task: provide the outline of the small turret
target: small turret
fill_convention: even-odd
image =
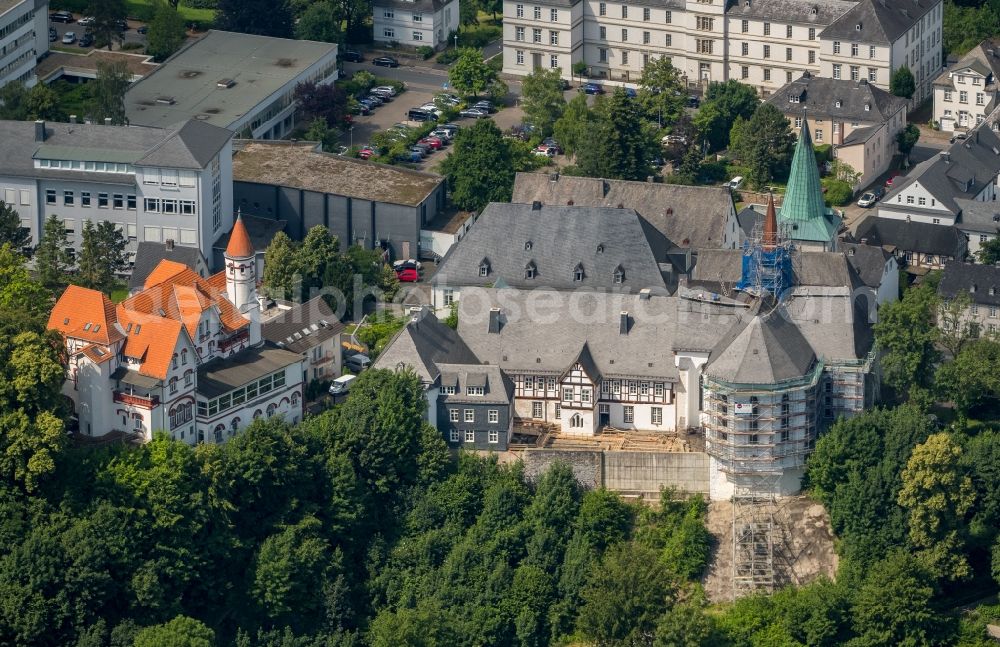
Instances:
[[[230,240],[224,253],[227,296],[230,302],[246,317],[250,320],[250,345],[258,343],[260,339],[259,307],[256,292],[256,254],[241,215],[238,214],[230,236]]]

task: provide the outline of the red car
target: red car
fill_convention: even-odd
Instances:
[[[374,150],[366,147],[361,149],[358,153],[358,157],[362,159],[366,160],[374,155]]]
[[[444,145],[443,141],[439,138],[435,137],[426,137],[419,140],[418,143],[423,144],[430,146],[434,150],[440,150]]]
[[[410,267],[406,267],[396,272],[397,278],[400,282],[417,282],[419,279],[418,271],[414,268]]]
[[[895,178],[902,174],[898,171],[891,171],[889,178],[885,181],[885,186],[889,187],[893,186]]]

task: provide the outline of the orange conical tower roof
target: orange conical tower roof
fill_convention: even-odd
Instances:
[[[242,220],[242,216],[238,215],[235,223],[233,227],[227,247],[225,251],[225,256],[233,258],[249,258],[255,256],[255,251],[246,228]]]
[[[769,197],[763,230],[762,245],[765,250],[772,250],[778,245],[778,233],[776,212],[772,193]]]

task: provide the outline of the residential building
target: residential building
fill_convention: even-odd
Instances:
[[[849,263],[864,285],[873,291],[875,295],[875,303],[871,304],[875,309],[885,303],[897,301],[899,297],[899,264],[894,255],[888,250],[881,246],[840,241],[839,247],[846,255]]]
[[[1000,211],[996,202],[1000,196],[1000,136],[986,122],[969,133],[967,138],[956,141],[947,149],[917,165],[910,173],[895,180],[893,189],[878,203],[879,220],[891,219],[955,229],[964,240],[963,249],[974,254],[982,243],[996,236],[1000,221],[994,219]],[[936,247],[937,253],[926,250],[927,255],[936,257],[942,254],[962,261],[963,255],[953,256],[951,242],[955,236],[949,235],[943,249]],[[937,267],[944,266],[938,257],[930,266]]]
[[[68,373],[64,393],[73,403],[82,434],[98,437],[113,431],[125,432],[147,441],[160,429],[179,441],[222,443],[260,416],[284,415],[291,423],[302,418],[303,356],[262,341],[256,292],[257,275],[252,261],[254,252],[241,221],[237,219],[223,270],[205,279],[182,264],[164,259],[148,277],[144,289],[116,306],[101,292],[71,285],[56,302],[47,325],[64,336],[68,359]]]
[[[857,80],[866,76],[870,82],[883,89],[889,89],[891,75],[903,66],[908,67],[914,78],[916,90],[911,100],[914,106],[931,96],[933,80],[939,75],[942,65],[942,32],[944,3],[940,0],[907,0],[903,2],[884,0],[861,0],[821,33],[820,76],[841,79]]]
[[[584,61],[589,78],[636,84],[647,62],[667,56],[689,86],[734,79],[756,86],[764,98],[806,71],[821,76],[851,80],[864,79],[887,90],[892,72],[905,64],[912,68],[917,84],[916,100],[929,96],[930,82],[940,71],[942,8],[941,0],[909,0],[903,5],[882,0],[738,0],[671,0],[636,4],[595,0],[504,0],[503,72],[522,76],[538,68],[561,68],[564,78],[570,78],[573,64]]]
[[[965,259],[967,251],[967,240],[961,231],[955,227],[929,223],[925,221],[909,221],[878,216],[867,218],[860,223],[855,233],[848,238],[853,242],[881,246],[895,255],[900,268],[916,274],[924,274],[931,270],[943,269],[949,261]]]
[[[985,265],[954,261],[945,265],[938,288],[938,295],[946,302],[960,298],[969,300],[962,313],[958,313],[957,320],[939,321],[939,325],[947,326],[962,325],[968,327],[973,336],[985,336],[996,337],[1000,330],[1000,267],[993,265]]]
[[[504,285],[527,289],[542,288],[562,290],[617,291],[636,293],[644,289],[667,291],[673,267],[667,253],[669,249],[666,239],[650,228],[645,228],[635,210],[599,207],[546,206],[536,202],[532,204],[490,203],[482,212],[475,226],[446,255],[432,279],[432,303],[436,309],[444,309],[460,298],[465,288]]]
[[[286,221],[285,231],[295,240],[299,240],[315,225],[325,225],[344,244],[356,244],[369,249],[382,249],[389,258],[415,258],[424,251],[420,245],[421,233],[445,206],[446,188],[443,178],[438,175],[320,152],[316,145],[256,141],[240,143],[233,160],[235,204],[242,213],[269,219]]]
[[[789,119],[796,131],[801,129],[806,113],[811,121],[813,142],[832,145],[834,157],[860,175],[852,188],[857,190],[870,184],[888,169],[897,150],[896,135],[906,127],[907,101],[869,83],[866,78],[855,81],[820,78],[807,72],[796,80],[777,91],[767,101],[779,109]]]
[[[447,45],[452,34],[458,32],[460,15],[459,0],[375,0],[373,4],[373,37],[376,43],[400,44],[413,47],[428,46],[436,49]]]
[[[1,0],[0,5],[0,87],[10,82],[21,82],[27,87],[33,87],[38,81],[35,69],[38,60],[46,56],[49,52],[48,29],[48,0]]]
[[[147,127],[68,123],[0,121],[0,141],[4,142],[4,155],[0,157],[0,185],[3,200],[17,209],[23,226],[31,232],[33,246],[38,243],[45,220],[54,215],[64,223],[71,255],[79,250],[84,222],[112,221],[129,240],[128,251],[133,257],[138,243],[174,241],[177,245],[195,248],[209,260],[213,243],[232,227],[232,132],[194,119],[167,129]]]
[[[262,315],[262,335],[265,340],[287,350],[301,354],[305,359],[303,383],[330,381],[342,375],[341,335],[345,327],[321,295],[301,304],[291,304],[277,303],[270,314],[266,310]]]
[[[705,187],[570,176],[553,173],[530,173],[520,172],[515,175],[512,202],[526,204],[539,203],[552,206],[600,207],[634,209],[646,226],[659,232],[667,241],[672,253],[696,253],[698,249],[715,248],[735,248],[739,243],[732,192],[726,187]]]
[[[957,130],[964,131],[979,125],[997,107],[998,79],[1000,72],[1000,39],[987,39],[976,46],[934,80],[934,99],[933,118],[942,131],[951,132]]]
[[[126,116],[130,124],[165,128],[193,119],[233,131],[242,137],[260,139],[281,139],[293,130],[296,105],[294,90],[302,82],[333,83],[338,77],[336,44],[277,38],[251,34],[211,30],[203,36],[189,41],[154,71],[129,88],[125,97]]]
[[[786,239],[805,251],[837,251],[837,234],[843,218],[826,206],[811,137],[809,122],[804,117],[793,156],[785,194],[778,215],[778,225]]]
[[[167,260],[186,266],[202,278],[206,278],[209,274],[209,264],[198,248],[179,245],[173,239],[165,242],[144,242],[138,243],[129,282],[130,295],[138,292],[143,289],[150,274],[159,266],[162,261]]]

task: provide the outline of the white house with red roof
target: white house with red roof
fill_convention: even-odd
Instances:
[[[261,339],[255,253],[242,219],[237,219],[225,255],[225,268],[204,279],[185,265],[164,259],[149,275],[142,290],[116,306],[104,293],[71,285],[54,306],[48,326],[64,335],[68,357],[68,378],[63,392],[74,401],[82,435],[101,436],[112,431],[123,431],[147,440],[159,429],[184,442],[223,442],[257,417],[282,415],[291,422],[299,422],[303,408],[303,357]]]

